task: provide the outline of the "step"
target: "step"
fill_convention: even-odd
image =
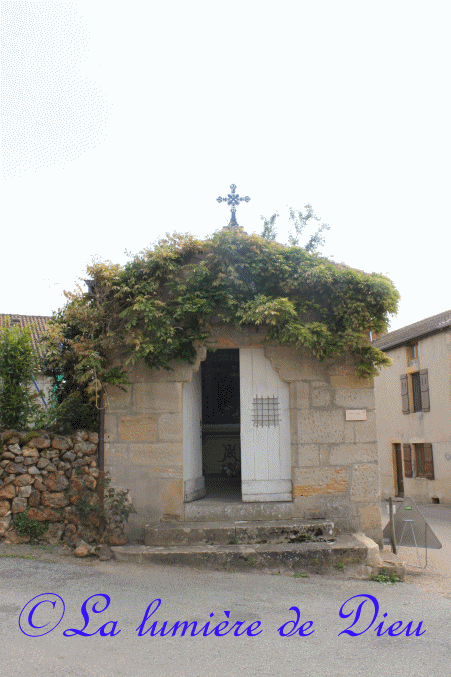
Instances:
[[[358,535],[340,535],[334,542],[315,542],[272,544],[232,545],[154,546],[139,545],[117,546],[112,548],[116,559],[121,562],[139,564],[188,566],[216,570],[234,571],[238,570],[250,572],[260,570],[277,573],[282,572],[292,573],[301,572],[326,573],[333,570],[334,565],[339,565],[340,570],[348,566],[363,565],[367,562],[368,548],[364,541]]]
[[[251,520],[266,520],[291,519],[293,512],[293,502],[285,502],[246,503],[239,501],[231,501],[205,498],[185,504],[185,521],[201,522]]]
[[[312,520],[308,521],[290,520],[217,522],[191,522],[173,523],[163,522],[146,525],[144,532],[144,545],[149,546],[186,546],[207,544],[214,545],[302,543],[308,541],[328,541],[334,539],[334,523],[330,521],[318,520]]]

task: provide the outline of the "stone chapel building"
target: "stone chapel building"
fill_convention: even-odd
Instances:
[[[239,330],[232,326],[214,325],[209,344],[199,348],[195,364],[175,363],[172,371],[150,369],[141,363],[129,371],[130,385],[126,393],[115,387],[107,387],[105,401],[105,467],[116,487],[129,490],[137,513],[129,519],[128,530],[131,539],[142,539],[145,525],[165,521],[187,522],[200,520],[223,521],[254,519],[332,519],[338,532],[362,532],[380,543],[382,536],[373,379],[363,381],[356,378],[352,359],[348,357],[320,362],[306,351],[264,343],[264,331],[249,327]],[[232,218],[228,228],[237,228],[234,205],[240,200],[250,200],[235,195],[232,185]]]

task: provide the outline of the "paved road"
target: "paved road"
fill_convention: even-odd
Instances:
[[[0,547],[0,677],[85,677],[137,677],[153,675],[168,677],[234,677],[238,675],[268,677],[275,675],[320,677],[359,677],[366,674],[373,676],[432,677],[449,674],[451,654],[451,507],[418,506],[445,547],[429,552],[429,567],[425,570],[411,568],[405,584],[385,586],[374,582],[348,580],[345,572],[337,572],[335,576],[300,578],[253,573],[209,572],[184,568],[130,565],[59,557],[53,563],[41,560],[51,556],[41,550],[37,560],[5,557],[12,549]],[[156,599],[161,599],[161,605],[143,626],[143,633],[157,620],[157,630],[168,620],[167,630],[179,621],[197,622],[198,631],[210,620],[209,630],[225,619],[228,610],[230,626],[218,630],[223,632],[239,621],[238,631],[262,632],[255,636],[214,635],[182,636],[152,636],[137,632],[147,607]],[[296,616],[291,606],[299,607],[301,623],[312,621],[314,625],[305,627],[305,636],[280,637],[278,629]],[[80,610],[84,600],[93,595],[109,595],[110,606],[102,612],[107,597],[97,597],[88,604],[89,621],[84,631],[94,636],[62,635],[65,630],[82,630],[84,623]],[[374,628],[383,621],[382,631],[397,620],[403,623],[398,632],[411,620],[411,636],[378,635]],[[43,633],[57,623],[64,599],[66,611],[59,625],[46,635],[30,637],[20,631],[18,622],[21,611],[31,599],[43,593],[53,593],[28,605],[21,617],[23,630],[31,634]],[[347,603],[342,613],[354,612],[347,618],[340,618],[339,611],[345,601],[356,595],[371,595],[379,605],[379,615],[370,627],[376,603],[368,597],[361,597]],[[352,629],[358,636],[342,633],[355,617],[355,610],[365,598],[360,619]],[[417,564],[415,549],[401,548],[399,558]],[[51,601],[37,607],[30,619],[29,612],[43,598]],[[16,556],[29,546],[14,546]],[[41,630],[30,628],[29,620],[36,626],[50,624]],[[96,600],[99,613],[92,613],[92,605]],[[106,624],[103,636],[97,631]],[[385,523],[388,517],[384,506]]]
[[[367,674],[374,676],[430,677],[447,674],[450,665],[451,601],[443,596],[423,591],[416,583],[385,586],[374,582],[347,580],[342,572],[331,578],[278,576],[256,573],[225,573],[166,567],[130,565],[113,562],[93,562],[66,560],[50,563],[41,561],[1,557],[0,562],[0,670],[2,677],[69,677],[161,676],[168,677],[234,677],[239,675],[265,677],[276,675],[322,677],[360,677]],[[208,621],[225,621],[224,611],[230,611],[230,623],[241,621],[240,631],[260,620],[261,627],[253,625],[250,632],[263,631],[257,636],[159,636],[139,635],[136,630],[153,599],[162,599],[161,605],[142,630],[147,630],[153,621],[169,621],[169,628],[178,620],[197,621],[199,629]],[[59,626],[45,636],[28,637],[17,626],[21,609],[33,598],[42,593],[54,593],[64,600],[67,609]],[[355,595],[372,595],[380,604],[380,613],[372,627],[359,636],[339,635],[355,616],[341,620],[339,611],[344,602]],[[64,630],[84,628],[80,605],[93,594],[110,595],[110,607],[101,613],[91,615],[86,631],[92,633],[108,622],[117,621],[117,626],[107,625],[104,632],[121,631],[115,636],[63,636]],[[372,628],[385,619],[386,626],[396,621],[413,621],[412,630],[422,621],[421,636],[378,636]],[[301,623],[312,620],[313,635],[281,637],[277,629],[295,617],[289,610],[294,605],[300,608]],[[31,619],[34,626],[49,625],[38,633],[50,628],[59,618],[61,601],[54,605],[47,603],[38,607]],[[362,632],[373,618],[374,602],[368,598],[363,607],[361,617],[352,630]],[[24,631],[32,632],[27,617],[35,602],[22,615]],[[355,599],[345,607],[345,612],[358,608]],[[101,610],[106,598],[97,598]]]

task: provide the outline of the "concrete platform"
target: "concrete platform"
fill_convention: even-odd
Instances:
[[[311,520],[307,522],[296,520],[274,520],[268,521],[240,520],[233,522],[208,522],[158,523],[146,525],[144,532],[144,545],[149,546],[173,546],[196,545],[276,544],[289,543],[298,543],[318,541],[331,541],[334,537],[334,523],[330,521],[318,520]]]
[[[152,546],[140,545],[117,546],[112,548],[116,559],[121,562],[174,565],[220,570],[264,570],[274,572],[287,572],[291,573],[302,572],[323,573],[333,570],[334,565],[358,565],[370,573],[375,553],[378,549],[376,544],[362,534],[341,535],[333,542],[312,542],[296,543],[229,545]]]

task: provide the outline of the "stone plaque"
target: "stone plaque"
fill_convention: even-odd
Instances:
[[[365,410],[359,410],[355,409],[357,410],[346,410],[346,421],[354,421],[358,420],[365,421],[367,420],[367,411]]]

